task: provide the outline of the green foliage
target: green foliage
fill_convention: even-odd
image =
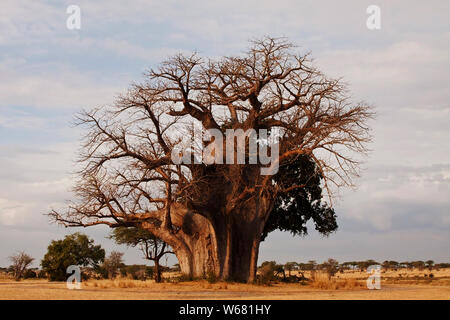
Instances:
[[[344,270],[347,270],[354,269],[358,266],[358,262],[354,261],[346,261],[348,262],[344,262],[341,264],[341,268]]]
[[[259,274],[257,278],[257,283],[260,284],[264,284],[266,285],[271,284],[269,283],[278,279],[279,275],[282,275],[284,279],[285,277],[284,268],[283,266],[276,263],[276,261],[264,261],[259,268]]]
[[[297,267],[297,263],[295,262],[287,262],[286,264],[285,262],[284,268],[288,273],[289,276],[291,276],[291,271],[295,270]]]
[[[135,280],[144,280],[148,279],[153,278],[154,274],[154,268],[150,266],[142,265],[124,265],[120,268],[120,272],[121,276],[126,277],[130,277]]]
[[[322,197],[322,190],[321,186],[322,176],[318,170],[315,163],[309,156],[303,155],[299,155],[280,167],[278,172],[273,178],[273,182],[286,191],[279,194],[264,229],[262,239],[269,233],[277,229],[283,231],[288,231],[295,235],[307,235],[307,229],[306,224],[311,218],[315,225],[315,229],[321,233],[327,235],[337,230],[338,227],[334,210],[325,203],[321,203]],[[287,189],[295,185],[304,186],[300,188]]]
[[[411,263],[413,267],[414,268],[418,268],[419,270],[423,270],[425,267],[425,262],[423,261],[415,261],[411,262]]]
[[[48,250],[41,262],[42,269],[47,273],[51,281],[63,281],[67,279],[66,271],[68,266],[72,265],[85,266],[91,266],[98,269],[99,263],[104,262],[105,252],[100,245],[94,245],[94,240],[89,238],[85,235],[80,233],[73,233],[75,234],[68,235],[62,240],[53,240],[48,247]]]
[[[161,270],[159,262],[164,255],[172,252],[168,250],[168,247],[166,243],[158,238],[152,233],[146,229],[135,227],[117,227],[112,232],[110,238],[115,240],[116,243],[134,247],[139,246],[146,259],[154,261],[155,267],[155,282],[161,282]]]
[[[333,277],[337,272],[339,270],[339,266],[340,266],[338,261],[334,259],[330,258],[328,260],[324,262],[321,266],[321,268],[327,272],[329,278]]]
[[[432,260],[428,260],[426,261],[425,262],[425,263],[427,267],[430,271],[432,270],[434,265],[434,261]]]
[[[27,270],[28,266],[34,261],[34,258],[33,258],[24,252],[22,251],[23,252],[19,252],[15,255],[9,257],[10,261],[12,262],[11,269],[15,280],[18,281],[22,278]]]
[[[152,241],[161,241],[149,231],[145,229],[141,228],[131,227],[118,227],[113,229],[110,238],[114,240],[118,244],[123,244],[134,247],[139,245],[145,242]]]
[[[30,269],[27,269],[23,275],[23,278],[26,279],[33,279],[37,278],[37,275],[35,271]]]
[[[276,278],[274,274],[276,265],[276,261],[266,261],[264,262],[263,262],[259,269],[259,274],[257,278],[257,280],[258,284],[262,284],[267,285]]]
[[[383,269],[387,270],[391,269],[395,269],[399,268],[399,266],[400,264],[396,261],[387,260],[382,263],[382,265]]]
[[[115,251],[112,251],[108,257],[104,259],[104,261],[101,267],[102,271],[102,275],[107,277],[111,279],[116,277],[120,268],[124,266],[123,259],[123,253]]]

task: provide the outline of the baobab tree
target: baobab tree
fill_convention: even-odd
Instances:
[[[78,117],[79,123],[86,127],[87,133],[82,148],[80,178],[74,189],[77,199],[64,210],[53,210],[49,215],[56,221],[66,226],[92,226],[102,224],[112,227],[137,227],[146,229],[169,245],[177,256],[182,273],[199,278],[212,272],[219,278],[251,282],[255,280],[259,248],[267,223],[276,204],[283,206],[287,199],[286,195],[302,191],[308,183],[283,183],[283,171],[262,172],[268,167],[267,162],[238,161],[242,151],[244,160],[250,159],[252,141],[271,154],[270,168],[285,168],[306,156],[314,165],[314,175],[320,177],[320,184],[328,194],[331,207],[335,190],[352,184],[353,178],[358,175],[359,164],[370,138],[367,121],[372,117],[371,108],[363,103],[353,103],[348,95],[346,86],[341,80],[328,78],[312,65],[309,54],[297,54],[294,46],[285,39],[268,37],[250,42],[248,50],[240,56],[206,59],[196,55],[176,55],[161,63],[159,67],[148,71],[143,82],[132,84],[127,93],[119,97],[113,105],[82,112]],[[194,137],[198,130],[227,134],[228,130],[244,133],[244,148],[234,148],[235,136],[230,139],[232,147],[220,145],[216,134],[210,141],[203,141],[201,147],[208,150],[215,161],[178,161],[175,150],[187,151],[187,147],[180,146],[186,138]],[[318,199],[315,203],[317,209],[316,224],[333,217],[333,212],[318,205]],[[261,130],[266,130],[266,135],[260,135]]]

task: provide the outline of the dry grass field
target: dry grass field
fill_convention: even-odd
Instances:
[[[120,278],[113,280],[90,280],[82,283],[82,290],[70,290],[66,288],[66,284],[61,282],[49,282],[45,280],[27,280],[16,282],[9,279],[0,279],[0,299],[105,299],[109,300],[122,299],[266,299],[303,299],[307,300],[316,299],[400,299],[404,300],[415,299],[450,299],[450,270],[446,269],[437,271],[433,270],[433,278],[429,278],[430,271],[411,270],[398,272],[392,271],[382,273],[381,290],[368,290],[365,285],[366,273],[352,272],[339,273],[330,281],[323,275],[316,275],[316,281],[301,284],[297,283],[274,283],[270,286],[220,282],[212,283],[205,281],[173,282],[155,283],[151,280],[143,281]]]

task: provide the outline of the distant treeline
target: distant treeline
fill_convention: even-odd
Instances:
[[[350,270],[364,272],[369,266],[380,265],[385,270],[416,269],[422,270],[427,269],[431,271],[441,269],[450,268],[450,263],[435,263],[431,260],[423,261],[409,261],[399,262],[391,260],[380,262],[371,259],[362,261],[349,261],[340,263],[336,260],[331,258],[321,263],[317,263],[314,259],[307,262],[288,262],[284,264],[279,264],[274,261],[264,261],[259,268],[260,277],[265,278],[269,281],[274,279],[272,277],[291,278],[291,272],[296,271],[301,271],[301,278],[307,279],[303,275],[303,271],[320,271],[325,272],[331,277],[339,272],[352,271]],[[117,268],[114,277],[118,275],[138,280],[152,279],[155,274],[154,266],[140,265],[135,264],[131,265],[127,265],[120,263]],[[105,278],[112,278],[104,268],[82,267],[82,277],[85,281],[90,278],[98,279]],[[42,278],[49,278],[49,275],[44,271],[38,268],[28,268],[21,277],[25,279]],[[176,272],[180,271],[179,265],[177,264],[171,267],[160,266],[160,272]],[[0,267],[0,273],[13,274],[14,270],[13,266],[8,267]],[[292,278],[298,278],[293,275]]]
[[[322,270],[334,272],[349,270],[354,270],[365,271],[370,266],[377,265],[381,265],[382,268],[386,270],[407,269],[417,269],[421,270],[428,269],[430,270],[444,268],[450,268],[450,263],[436,263],[432,260],[422,261],[408,261],[400,262],[392,260],[387,260],[382,262],[378,262],[372,259],[361,261],[349,261],[340,263],[336,260],[331,258],[319,264],[314,260],[306,262],[288,262],[284,264],[278,264],[274,261],[266,261],[261,264],[260,268],[270,264],[280,271],[282,270],[287,271],[299,270],[304,271]]]
[[[154,266],[140,265],[135,264],[129,265],[122,264],[118,267],[117,274],[123,277],[131,278],[137,280],[141,280],[152,279],[154,275]],[[84,280],[92,278],[96,279],[107,278],[109,277],[108,272],[102,268],[82,267],[82,277]],[[22,277],[23,279],[48,278],[48,274],[44,271],[38,268],[28,268]],[[179,271],[178,264],[172,267],[160,266],[161,272],[174,271],[172,272]],[[14,274],[13,266],[5,268],[0,266],[0,273]]]
[[[320,264],[313,260],[304,263],[302,262],[288,262],[284,264],[279,264],[274,261],[266,261],[262,263],[261,267],[269,263],[278,266],[279,269],[283,269],[286,271],[301,270],[306,271],[327,269],[331,266],[336,266],[338,270],[356,270],[365,271],[370,265],[381,265],[383,269],[411,269],[415,268],[420,270],[427,269],[439,269],[450,268],[450,263],[435,263],[431,260],[423,261],[415,261],[399,262],[391,260],[387,260],[380,263],[374,260],[354,261],[343,262],[341,263],[333,259],[328,259],[328,260]],[[120,268],[121,275],[133,275],[133,277],[137,277],[144,272],[147,276],[151,276],[153,273],[153,266],[141,265],[127,265],[123,264]],[[179,265],[177,264],[172,267],[161,266],[164,272],[171,271],[179,271]],[[9,267],[0,267],[0,272],[8,273],[13,271],[11,266]],[[37,268],[32,268],[28,270],[38,273],[40,270]],[[93,268],[84,268],[88,271]]]

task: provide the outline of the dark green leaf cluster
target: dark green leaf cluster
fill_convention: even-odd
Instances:
[[[323,178],[312,158],[306,155],[300,155],[293,158],[279,168],[279,172],[273,177],[273,183],[277,184],[281,190],[287,190],[278,194],[274,207],[269,217],[263,233],[263,239],[271,232],[277,229],[283,231],[288,231],[295,235],[307,235],[307,229],[306,223],[311,219],[319,232],[326,235],[337,230],[338,226],[337,224],[335,211],[325,203],[322,202],[322,192],[321,183]],[[297,188],[291,188],[294,186],[302,186]]]

